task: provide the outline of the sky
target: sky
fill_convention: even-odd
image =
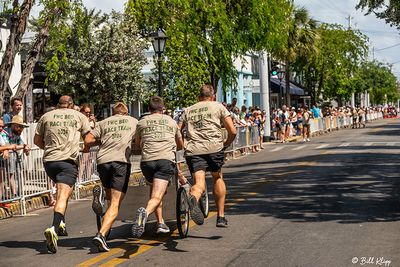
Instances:
[[[349,27],[349,16],[351,17],[350,24],[352,28],[357,29],[369,37],[369,45],[370,49],[369,56],[370,60],[375,59],[384,63],[392,64],[392,72],[400,82],[400,31],[395,28],[391,27],[382,20],[378,19],[373,15],[364,16],[364,12],[354,9],[359,0],[294,0],[296,6],[304,6],[310,13],[311,17],[319,21],[329,23],[337,23]],[[126,0],[82,0],[87,7],[99,9],[107,13],[113,9],[117,11],[123,11]]]
[[[369,48],[370,46],[369,57],[370,60],[375,59],[384,63],[392,64],[392,71],[399,81],[400,79],[400,31],[390,25],[386,24],[384,20],[377,19],[374,15],[365,16],[363,11],[357,10],[355,8],[359,1],[357,0],[295,0],[295,5],[305,7],[313,18],[319,21],[329,23],[336,23],[348,27],[349,23],[349,15],[351,18],[351,27],[360,30],[361,32],[369,37]]]

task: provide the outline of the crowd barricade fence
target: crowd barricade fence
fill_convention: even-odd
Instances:
[[[310,121],[310,129],[312,134],[318,134],[320,133],[334,130],[348,127],[352,125],[353,121],[353,117],[351,116],[327,116],[329,117],[319,118],[315,118],[311,120]],[[383,118],[383,113],[381,112],[371,112],[363,116],[368,120],[366,121],[371,121],[381,119]]]
[[[9,159],[0,158],[0,203],[5,203],[19,201],[22,215],[26,215],[26,200],[32,197],[44,194],[54,193],[54,184],[46,174],[43,163],[43,151],[34,145],[28,155],[18,152],[9,152]],[[99,177],[97,171],[97,158],[98,147],[92,147],[89,153],[80,153],[78,165],[79,165],[77,181],[75,187],[74,199],[80,199],[79,188],[89,183],[93,183],[99,181]],[[258,126],[243,126],[237,128],[237,136],[230,146],[225,149],[225,153],[231,153],[234,158],[236,151],[245,149],[249,150],[256,146],[260,146],[260,134]],[[346,116],[344,117],[336,117],[313,119],[310,120],[310,125],[311,133],[318,133],[335,128],[342,128],[351,125],[351,118]],[[140,155],[131,155],[132,173],[140,172]],[[370,112],[366,117],[368,121],[384,118],[382,112]],[[183,150],[177,152],[177,162],[184,162],[184,157]],[[227,132],[223,129],[222,133],[225,138],[227,137]],[[26,133],[25,137],[29,136],[33,133],[30,129],[31,134]],[[33,140],[33,138],[27,138],[27,140]]]

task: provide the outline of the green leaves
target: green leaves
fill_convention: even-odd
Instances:
[[[88,10],[77,3],[71,10],[69,20],[60,25],[58,31],[52,32],[46,54],[46,69],[48,76],[49,88],[53,91],[60,94],[70,94],[74,95],[78,103],[88,102],[95,104],[99,107],[119,101],[142,100],[145,94],[142,70],[146,60],[143,52],[148,45],[139,36],[137,27],[129,16],[113,12],[109,15],[104,15],[94,10]]]
[[[294,66],[296,71],[304,73],[306,84],[306,88],[312,93],[313,99],[318,102],[324,100],[348,100],[356,89],[354,85],[354,78],[358,71],[361,64],[366,58],[368,49],[367,44],[368,38],[357,30],[347,29],[340,25],[332,24],[321,24],[317,30],[318,37],[315,46],[315,52],[298,58]],[[322,93],[323,99],[318,99]]]
[[[359,0],[359,4],[355,7],[358,9],[366,10],[367,14],[374,13],[378,18],[383,19],[392,26],[396,26],[400,30],[400,2],[391,0],[392,1],[378,0]]]
[[[375,61],[370,62],[364,62],[361,66],[355,77],[354,82],[358,92],[362,92],[367,91],[371,94],[371,99],[372,103],[377,104],[383,104],[387,100],[390,102],[396,102],[399,96],[397,89],[396,78],[391,72],[388,66],[382,63]]]
[[[161,1],[155,0],[129,0],[127,6],[126,13],[132,16],[143,32],[151,32],[161,27],[165,30],[168,37],[164,57],[163,70],[166,87],[164,95],[169,106],[178,106],[182,107],[190,105],[197,101],[197,91],[202,84],[210,82],[216,85],[221,78],[223,90],[229,87],[235,88],[236,84],[237,71],[233,63],[234,59],[247,53],[267,49],[279,49],[286,43],[286,34],[281,29],[285,27],[289,6],[289,1],[283,0],[231,0],[227,1],[217,0],[196,0],[192,1],[172,0]]]

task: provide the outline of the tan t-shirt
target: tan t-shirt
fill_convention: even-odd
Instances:
[[[141,138],[141,142],[142,156],[141,161],[149,161],[163,159],[175,161],[176,145],[175,137],[181,138],[181,134],[178,128],[177,124],[170,116],[158,113],[154,113],[146,116],[139,121],[137,128],[137,137]]]
[[[132,149],[132,142],[134,138],[138,122],[137,119],[127,115],[114,115],[104,120],[96,123],[95,129],[91,132],[95,138],[101,141],[101,144],[97,156],[97,162],[100,164],[111,162],[122,162],[129,163]]]
[[[230,116],[229,112],[221,103],[213,101],[201,101],[186,109],[181,119],[185,124],[187,128],[185,139],[185,151],[186,155],[200,155],[218,152],[222,150],[224,141],[221,129],[222,127],[222,122],[225,117]]]
[[[72,109],[61,108],[63,109],[58,109],[45,113],[40,119],[37,125],[35,133],[44,138],[44,153],[43,162],[54,161],[71,160],[76,161],[78,160],[79,152],[79,144],[81,136],[87,134],[90,130],[89,122],[86,116],[79,112]]]

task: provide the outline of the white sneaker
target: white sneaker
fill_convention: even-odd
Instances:
[[[301,140],[304,142],[306,142],[306,139]]]
[[[307,142],[310,142],[310,140],[311,139],[307,138]]]
[[[168,233],[170,232],[170,228],[164,223],[159,223],[158,222],[157,227],[156,233],[159,234],[164,233]]]

